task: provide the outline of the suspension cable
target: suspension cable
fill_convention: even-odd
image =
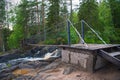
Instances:
[[[69,19],[68,20],[72,26],[73,28],[76,32],[80,39],[80,41],[81,39],[83,43],[84,41],[85,46],[88,47],[87,43],[83,40],[85,39],[83,39],[78,31]]]
[[[100,36],[90,25],[83,20],[80,21],[83,22],[87,25],[88,29],[89,27],[91,31],[95,33],[98,38],[106,45],[108,44],[100,37]]]

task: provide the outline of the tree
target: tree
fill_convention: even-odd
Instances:
[[[45,2],[44,4],[45,0],[42,0],[41,11],[42,16],[41,14],[42,18],[42,25],[44,32],[44,40],[46,40],[46,36],[45,25]]]
[[[115,27],[120,27],[120,21],[119,23],[120,14],[119,16],[120,12],[120,1],[118,0],[109,0],[111,10],[112,14],[112,17],[114,24]]]
[[[78,14],[79,21],[84,20],[89,24],[93,26],[95,28],[93,29],[98,29],[97,24],[98,26],[98,5],[96,1],[94,0],[85,0],[81,3]]]
[[[50,5],[51,5],[49,8],[48,16],[47,21],[48,21],[47,26],[49,26],[49,28],[53,28],[53,31],[55,31],[54,28],[55,30],[54,26],[55,28],[55,24],[56,26],[59,22],[60,16],[59,15],[60,7],[59,2],[60,4],[60,0],[48,0],[50,1]]]
[[[119,13],[120,15],[120,0],[108,0],[110,5],[112,16],[113,23],[115,28],[116,36],[117,40],[116,40],[113,42],[120,43],[120,37],[119,39],[120,33],[120,22],[119,21],[120,17]]]
[[[92,26],[93,29],[99,31],[97,32],[103,31],[101,29],[103,28],[98,26],[99,25],[99,21],[98,14],[99,13],[98,10],[98,4],[96,0],[83,0],[80,5],[78,14],[79,22],[82,20],[85,20],[88,24]],[[88,41],[89,42],[91,40],[95,40],[92,42],[96,41],[97,37],[91,35],[91,32],[88,32],[91,30],[87,28],[89,27],[85,27],[85,32],[86,38],[85,36],[87,42]],[[90,38],[87,38],[88,37]]]
[[[2,23],[2,25],[5,19],[5,0],[0,0],[0,23]]]
[[[16,15],[13,20],[14,24],[13,29],[13,31],[9,38],[8,43],[10,48],[16,48],[20,47],[20,44],[21,40],[22,40],[27,37],[27,33],[28,35],[27,31],[27,27],[29,14],[27,13],[29,13],[28,6],[27,7],[28,1],[26,0],[21,0],[21,4],[19,4],[17,8],[15,10]]]
[[[8,40],[9,35],[10,37],[11,31],[9,28],[3,28],[3,35],[4,33],[3,38],[5,49],[5,51],[9,50],[9,47],[7,42]]]
[[[110,6],[108,2],[109,1],[103,0],[104,1],[100,2],[99,7],[99,19],[101,23],[101,27],[105,28],[104,29],[102,32],[102,35],[104,39],[107,43],[113,43],[113,38],[115,41],[115,31],[112,19],[112,16]]]
[[[2,29],[4,25],[5,19],[5,0],[0,0],[0,39],[1,37],[0,44],[1,42],[0,47],[1,49],[2,47],[3,51],[5,51],[4,46],[3,34],[3,30]]]

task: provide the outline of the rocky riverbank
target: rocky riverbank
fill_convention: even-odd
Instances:
[[[0,80],[120,80],[120,70],[119,70],[114,66],[107,66],[104,68],[94,73],[92,73],[81,71],[79,67],[71,64],[67,64],[62,62],[60,56],[60,50],[55,47],[36,47],[31,50],[27,51],[29,53],[25,53],[24,56],[17,58],[14,55],[14,58],[10,56],[15,54],[17,54],[16,53],[4,55],[0,57],[0,60],[2,60],[5,62],[0,61],[2,62],[0,66]],[[35,57],[33,58],[26,58],[24,57],[28,57],[29,54],[29,57]],[[4,60],[4,56],[5,58],[9,57],[8,58],[7,60]],[[20,54],[24,55],[22,53],[18,53],[20,56]],[[18,50],[17,52],[19,52]],[[44,60],[41,60],[42,59]]]
[[[47,53],[47,56],[49,52],[49,58],[51,53],[52,54],[55,55],[55,53],[54,51],[58,50],[57,47],[36,47],[34,48],[31,50],[26,51],[24,52],[19,50],[15,50],[14,52],[8,54],[8,53],[4,55],[0,56],[0,70],[8,67],[16,65],[22,62],[34,61],[33,60],[35,61],[36,60],[43,60],[43,59]],[[60,57],[60,50],[56,52],[57,54],[58,52]],[[52,53],[53,51],[54,53],[54,54]]]
[[[24,52],[17,50],[10,54],[7,54],[0,56],[0,75],[1,73],[0,78],[0,80],[10,80],[14,78],[15,77],[12,72],[15,70],[20,69],[28,68],[29,69],[33,69],[38,67],[40,66],[38,65],[43,66],[47,63],[47,64],[52,61],[60,57],[61,55],[61,51],[56,48],[58,47],[36,47],[31,50]],[[41,61],[40,63],[38,62]]]
[[[109,66],[94,73],[85,72],[80,70],[79,67],[74,65],[74,66],[70,64],[68,64],[61,62],[61,59],[58,59],[52,62],[35,61],[33,62],[22,63],[14,67],[14,69],[8,70],[11,68],[2,71],[1,73],[0,71],[0,80],[120,80],[120,71],[113,66],[114,67],[109,67]]]

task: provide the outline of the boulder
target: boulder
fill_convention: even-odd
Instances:
[[[41,72],[44,71],[51,69],[53,69],[57,68],[60,64],[62,62],[52,62],[52,63],[48,65],[44,68],[41,70]]]
[[[33,80],[32,77],[33,76],[20,76],[14,79],[15,80]]]
[[[0,76],[0,80],[11,80],[15,78],[15,76],[11,73],[4,73],[6,74],[1,74]]]
[[[73,70],[73,67],[68,67],[64,69],[63,74],[66,75],[70,74]]]
[[[6,68],[7,68],[7,67],[6,63],[0,63],[0,70]]]
[[[32,65],[30,65],[26,63],[20,63],[19,66],[20,69],[26,68],[29,69],[33,69],[35,67]]]

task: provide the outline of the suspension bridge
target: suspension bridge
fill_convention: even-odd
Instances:
[[[110,62],[111,63],[117,66],[118,67],[120,67],[120,45],[118,44],[107,44],[93,28],[83,20],[81,20],[81,35],[79,32],[74,26],[70,20],[68,18],[67,20],[67,25],[68,41],[68,45],[46,45],[30,44],[27,45],[31,46],[55,46],[59,47],[62,51],[62,61],[69,63],[80,65],[80,67],[81,67],[85,70],[92,72],[102,67],[106,64]],[[99,40],[102,40],[100,41],[104,43],[102,44],[87,44],[84,39],[84,27],[85,27],[84,25],[88,26],[86,27],[88,28],[97,36]],[[80,43],[76,44],[71,44],[70,27],[74,27],[73,28],[79,37],[80,39]]]

